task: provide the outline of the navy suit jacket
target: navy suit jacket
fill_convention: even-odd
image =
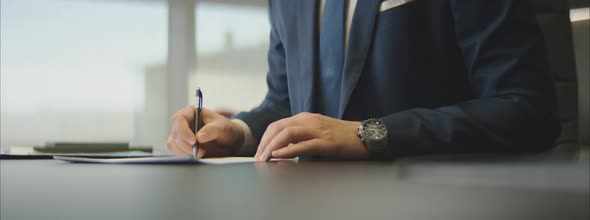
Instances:
[[[391,158],[397,156],[449,153],[502,153],[538,151],[552,147],[560,129],[556,116],[556,97],[544,47],[544,40],[528,0],[417,0],[380,12],[381,0],[361,0],[357,4],[349,34],[340,97],[339,118],[347,120],[383,119],[388,130],[388,148],[370,152],[375,158]],[[319,73],[318,62],[318,0],[271,0],[269,5],[271,26],[270,45],[268,55],[269,71],[267,76],[268,92],[261,106],[235,116],[249,124],[255,138],[259,140],[269,123],[298,113],[316,111]]]

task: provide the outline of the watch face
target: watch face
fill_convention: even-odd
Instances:
[[[382,122],[378,121],[368,121],[364,126],[364,132],[363,130],[364,135],[363,135],[365,139],[376,141],[374,140],[380,140],[386,137],[387,133],[385,126]]]

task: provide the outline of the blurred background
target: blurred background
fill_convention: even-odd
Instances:
[[[204,105],[208,108],[236,111],[249,109],[257,105],[265,95],[266,53],[269,31],[266,1],[217,1],[97,0],[1,0],[1,147],[19,145],[41,145],[48,141],[130,141],[134,144],[144,144],[164,147],[169,129],[169,119],[176,110],[194,101],[194,91],[199,85],[205,93]]]
[[[164,152],[171,115],[183,106],[194,103],[194,91],[199,85],[205,93],[204,105],[211,109],[235,111],[247,110],[259,104],[266,92],[266,52],[268,44],[269,26],[266,0],[31,0],[1,0],[0,47],[1,114],[0,147],[41,145],[48,141],[128,141],[136,145],[154,145],[157,151]],[[588,81],[588,1],[570,1],[578,72],[584,72],[581,82]],[[589,101],[580,100],[581,106]]]

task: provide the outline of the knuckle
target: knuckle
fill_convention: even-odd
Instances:
[[[174,140],[177,147],[181,148],[185,148],[188,144],[188,143],[181,139],[176,139]]]
[[[312,122],[315,122],[321,119],[321,115],[316,113],[309,113],[308,116],[307,114],[305,119]]]
[[[307,112],[301,112],[297,114],[296,117],[306,117],[311,113]]]
[[[288,128],[283,129],[284,137],[288,139],[292,139],[296,134],[295,135],[295,131],[292,127],[288,127]]]
[[[313,119],[315,116],[315,114],[314,113],[306,112],[302,112],[298,114],[297,113],[297,117],[300,119],[305,120]]]
[[[274,122],[270,124],[269,125],[267,129],[272,131],[273,130],[277,130],[279,125],[279,122]]]
[[[321,129],[321,136],[325,139],[333,139],[333,138],[335,135],[333,130],[329,129]]]
[[[320,120],[322,117],[322,115],[320,114],[314,113],[310,115],[310,119],[316,120]]]

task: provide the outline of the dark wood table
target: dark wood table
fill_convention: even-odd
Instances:
[[[588,162],[538,162],[488,159],[484,160],[470,159],[423,159],[392,162],[282,162],[221,165],[131,165],[75,164],[51,160],[0,160],[1,182],[0,219],[229,219],[364,219],[509,220],[542,220],[546,219],[567,220],[588,220],[590,216],[590,166]]]

